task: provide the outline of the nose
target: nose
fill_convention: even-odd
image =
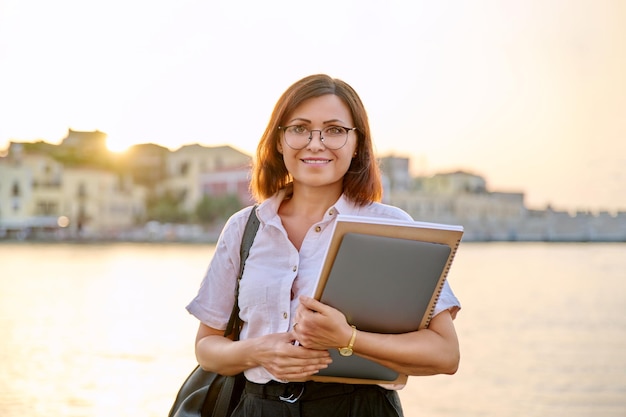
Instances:
[[[322,135],[322,130],[311,130],[310,132],[309,141],[307,147],[307,148],[312,149],[316,148],[314,147],[320,148],[324,147],[325,149],[324,139]],[[319,132],[319,141],[314,142],[313,139],[313,132]]]

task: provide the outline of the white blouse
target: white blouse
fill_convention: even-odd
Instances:
[[[270,334],[289,331],[298,302],[298,295],[313,296],[316,282],[326,249],[330,241],[333,224],[338,213],[344,214],[411,220],[410,216],[399,208],[379,203],[373,203],[364,207],[357,206],[343,196],[328,210],[321,221],[310,228],[303,241],[300,251],[295,248],[289,239],[277,211],[286,194],[285,190],[260,204],[256,210],[260,225],[248,258],[240,285],[239,300],[240,316],[244,324],[239,338],[244,339]],[[188,311],[206,325],[216,329],[225,329],[234,303],[235,284],[239,268],[239,253],[242,236],[251,208],[247,207],[236,213],[228,220],[217,242],[215,252],[197,295],[187,307]],[[455,315],[461,306],[446,281],[433,315],[448,309]],[[262,367],[245,370],[246,378],[252,382],[263,383],[276,379]]]

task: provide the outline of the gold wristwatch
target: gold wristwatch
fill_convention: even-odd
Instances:
[[[347,347],[342,347],[338,348],[339,352],[342,356],[351,356],[353,353],[353,348],[356,336],[357,331],[356,326],[352,325],[352,334],[351,338]]]

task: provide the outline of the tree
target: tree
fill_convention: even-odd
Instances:
[[[181,209],[178,199],[171,193],[167,193],[160,196],[155,196],[148,198],[146,203],[147,219],[157,221],[163,223],[186,223],[189,219],[189,215]]]
[[[222,220],[227,218],[235,212],[242,208],[242,204],[236,194],[228,194],[218,197],[214,197],[205,195],[198,203],[195,210],[196,217],[200,223],[209,224],[213,223],[218,220]]]

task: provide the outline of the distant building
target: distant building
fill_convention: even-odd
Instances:
[[[48,155],[37,152],[23,153],[17,144],[11,147],[16,152],[0,159],[0,230],[0,234],[14,234],[18,236],[26,237],[30,234],[42,234],[56,231],[71,236],[112,236],[122,230],[134,226],[145,212],[145,188],[134,185],[130,179],[114,172],[99,169],[80,167],[67,167]]]
[[[427,194],[447,195],[470,194],[476,194],[487,193],[486,181],[483,177],[463,171],[457,171],[448,173],[438,173],[430,177],[419,177],[414,180],[415,189]]]
[[[243,206],[254,204],[254,199],[250,193],[249,187],[250,181],[250,165],[208,172],[200,175],[199,182],[202,196],[219,197],[230,195],[236,195]]]
[[[406,191],[412,188],[413,179],[411,177],[409,168],[410,162],[409,158],[392,156],[387,156],[379,159],[380,168],[384,178],[386,189],[388,193]]]
[[[82,168],[64,169],[63,177],[62,198],[62,204],[60,213],[68,217],[70,229],[80,235],[107,237],[112,237],[130,227],[135,226],[145,213],[145,187],[134,185],[130,179],[111,172]]]
[[[28,227],[27,219],[31,216],[32,208],[33,182],[33,173],[26,165],[18,163],[9,163],[8,158],[0,158],[0,237],[7,235],[10,230],[21,230]]]
[[[0,158],[0,237],[26,237],[52,233],[59,237],[126,238],[130,236],[147,237],[174,239],[203,239],[220,231],[206,235],[200,226],[144,224],[148,191],[152,193],[151,197],[172,196],[181,211],[192,214],[202,198],[236,195],[243,206],[254,202],[249,192],[251,157],[229,146],[206,147],[197,144],[184,146],[173,152],[159,145],[147,144],[133,146],[121,159],[106,150],[106,135],[101,132],[81,132],[70,130],[60,146],[43,143],[10,143],[8,155]],[[610,213],[577,212],[573,214],[548,207],[544,210],[530,210],[525,205],[523,192],[490,191],[483,177],[468,172],[458,171],[413,178],[410,174],[408,158],[389,156],[380,159],[384,189],[383,202],[399,206],[417,220],[438,223],[461,224],[465,230],[464,241],[626,241],[626,212]]]
[[[619,212],[614,216],[606,212],[595,215],[588,213],[576,213],[575,215],[550,209],[544,210],[529,210],[525,205],[523,192],[499,192],[489,191],[484,178],[470,173],[458,171],[450,173],[442,173],[427,177],[416,177],[413,189],[402,191],[395,191],[390,194],[389,202],[405,210],[416,220],[432,222],[463,225],[465,231],[464,240],[479,241],[626,241],[626,213]]]
[[[69,129],[65,138],[63,138],[59,148],[65,152],[82,156],[84,155],[103,154],[109,152],[106,144],[107,134],[99,131],[78,131]]]
[[[181,147],[167,156],[166,166],[167,178],[162,187],[161,192],[171,192],[177,199],[182,209],[188,212],[192,212],[204,195],[203,186],[201,181],[203,174],[241,168],[250,166],[251,160],[250,156],[229,146],[207,147],[196,144]]]
[[[159,145],[149,143],[147,144],[140,144],[132,146],[123,154],[124,164],[136,184],[142,185],[151,189],[156,187],[164,181],[167,177],[167,161],[170,153],[169,149]]]

